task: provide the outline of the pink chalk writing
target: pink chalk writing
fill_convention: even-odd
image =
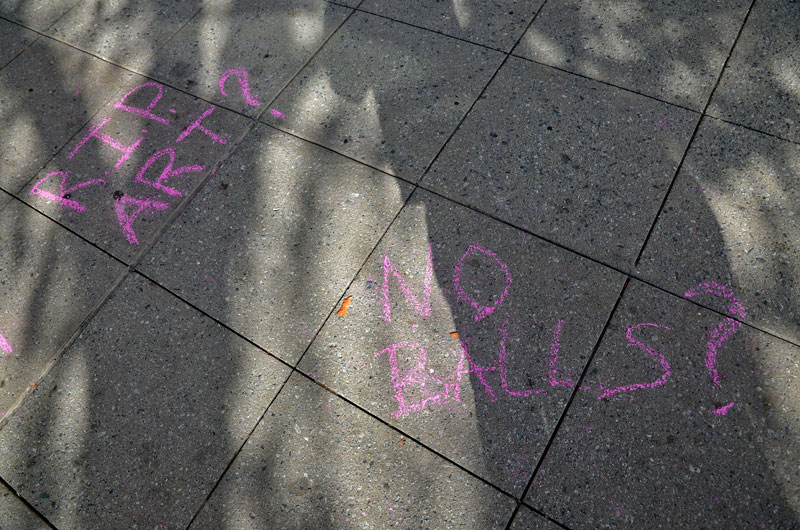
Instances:
[[[181,192],[169,186],[165,186],[162,182],[174,176],[177,176],[189,172],[203,171],[203,166],[197,165],[185,166],[175,169],[173,169],[176,154],[174,148],[167,148],[155,153],[142,167],[136,176],[136,181],[147,184],[169,195],[176,196],[182,196]],[[161,174],[155,182],[149,181],[143,178],[145,173],[152,164],[161,157],[166,155],[170,158]]]
[[[2,351],[8,354],[9,354],[13,353],[13,349],[12,347],[6,338],[1,334],[0,335],[0,351]]]
[[[559,342],[563,320],[559,320],[555,327],[553,334],[553,341],[551,345],[549,366],[550,370],[548,376],[551,387],[572,387],[573,383],[571,378],[564,380],[558,380],[557,375],[558,371],[557,367],[559,355],[560,342]]]
[[[648,346],[633,337],[633,331],[641,327],[656,327],[670,330],[668,326],[652,323],[639,323],[627,329],[626,336],[629,342],[641,350],[646,352],[650,357],[658,362],[662,367],[664,371],[660,379],[654,381],[649,383],[638,383],[620,386],[606,390],[599,395],[598,399],[606,398],[618,393],[648,388],[654,388],[663,385],[671,375],[671,369],[669,364],[664,357],[663,353]]]
[[[412,293],[410,288],[390,259],[388,255],[384,255],[383,266],[383,280],[381,293],[383,298],[384,319],[387,323],[391,322],[391,307],[389,299],[389,276],[390,272],[397,280],[401,291],[414,310],[421,316],[428,316],[431,312],[431,306],[430,299],[433,270],[433,255],[432,246],[429,244],[429,252],[423,282],[423,292],[420,300]]]
[[[477,311],[474,317],[475,322],[476,322],[492,314],[497,307],[504,301],[508,294],[512,279],[507,266],[499,260],[495,253],[490,250],[485,249],[476,244],[471,244],[459,260],[454,267],[453,280],[454,289],[459,299],[468,303]],[[462,269],[465,259],[469,256],[476,253],[481,253],[494,259],[505,275],[506,284],[502,293],[498,299],[493,302],[491,306],[482,305],[471,298],[464,290],[461,284]]]
[[[735,403],[731,402],[726,405],[720,407],[712,411],[715,415],[726,415],[729,410],[733,407]]]
[[[732,336],[741,325],[741,323],[729,317],[717,325],[715,329],[710,332],[707,343],[705,364],[714,385],[721,386],[720,377],[716,365],[717,353],[722,344]],[[729,303],[727,311],[742,318],[746,318],[744,307],[737,301],[731,290],[725,286],[712,281],[702,283],[692,289],[686,291],[684,296],[688,298],[704,294],[709,294],[727,299]]]
[[[159,202],[149,198],[142,200],[125,195],[116,200],[115,205],[115,210],[119,223],[123,230],[123,233],[130,244],[139,244],[138,238],[132,227],[133,223],[142,212],[153,212],[157,210],[166,210],[169,206],[167,203]],[[136,207],[132,214],[126,211],[126,204],[132,204]]]
[[[121,98],[114,106],[114,108],[123,110],[127,112],[133,113],[145,118],[153,120],[163,124],[169,126],[168,120],[162,117],[155,115],[152,111],[156,105],[163,96],[163,85],[153,82],[146,82],[132,89]],[[145,87],[156,87],[157,93],[146,108],[141,108],[129,106],[124,104],[125,100],[130,96]]]
[[[433,371],[427,369],[427,355],[425,349],[419,345],[404,341],[392,345],[376,353],[375,358],[387,352],[390,368],[391,379],[399,409],[391,414],[399,418],[411,412],[420,411],[429,405],[440,404],[451,398],[460,402],[460,383],[462,374],[467,372],[462,369],[463,359],[459,362],[454,378],[444,379],[433,375]],[[417,364],[406,373],[401,375],[396,351],[401,348],[418,348],[418,355]],[[416,386],[423,390],[423,398],[413,403],[406,403],[405,389],[410,386]],[[445,389],[434,394],[430,389],[435,385]]]
[[[250,94],[248,75],[244,68],[234,68],[225,71],[219,81],[219,88],[222,95],[227,96],[225,89],[225,83],[231,75],[235,75],[238,79],[243,97],[249,106],[260,106],[261,104],[258,100],[258,96]]]
[[[103,126],[111,120],[111,117],[107,117],[97,125],[90,127],[88,133],[81,139],[73,150],[67,155],[66,159],[72,159],[88,140],[92,138],[96,138],[117,150],[123,153],[123,154],[114,167],[119,168],[131,155],[142,141],[145,138],[142,136],[130,146],[126,146],[116,140],[109,135],[99,131]]]
[[[497,365],[489,366],[480,366],[474,363],[467,349],[468,343],[462,340],[459,341],[462,351],[462,358],[466,360],[469,368],[466,373],[472,373],[481,383],[491,402],[495,402],[497,397],[483,374],[485,372],[492,372],[497,369]]]
[[[216,107],[213,105],[207,110],[183,131],[176,140],[177,143],[180,143],[196,129],[198,129],[214,141],[224,145],[228,141],[202,125],[202,121],[212,113]]]
[[[281,112],[276,109],[272,108],[274,109],[270,109],[270,114],[278,119],[283,120],[285,120],[287,116]]]
[[[56,171],[48,174],[34,185],[29,192],[32,195],[38,195],[44,198],[55,202],[65,207],[81,212],[86,210],[86,206],[68,197],[71,193],[81,188],[96,184],[105,184],[106,182],[102,179],[94,179],[82,182],[65,189],[67,179],[70,173],[69,171]],[[59,195],[42,190],[40,186],[54,175],[61,175],[61,179],[59,185]]]
[[[668,117],[666,117],[657,122],[656,126],[657,130],[661,130],[668,124],[673,122],[672,118]]]

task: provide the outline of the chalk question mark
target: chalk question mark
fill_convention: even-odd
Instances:
[[[717,354],[722,344],[732,336],[742,324],[731,317],[727,317],[708,334],[709,338],[706,344],[705,364],[712,382],[716,387],[721,387],[720,376],[716,366]],[[731,290],[725,286],[712,281],[702,283],[692,289],[686,290],[684,297],[689,298],[703,294],[708,294],[727,299],[729,303],[726,309],[731,313],[743,319],[747,317],[743,307],[736,299]],[[735,402],[731,402],[712,411],[717,415],[725,415],[734,406]]]

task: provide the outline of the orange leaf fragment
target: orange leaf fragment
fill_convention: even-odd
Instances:
[[[344,299],[342,304],[340,308],[337,312],[336,314],[340,316],[346,316],[347,313],[351,302],[353,298],[352,296],[349,296]]]
[[[458,332],[452,332],[448,334],[453,338],[458,339]]]
[[[398,443],[398,447],[402,447],[406,440],[404,436]]]

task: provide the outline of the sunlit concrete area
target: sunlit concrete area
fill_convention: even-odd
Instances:
[[[541,530],[643,529],[800,530],[800,4],[787,0],[648,1],[640,0],[0,0],[0,530],[112,530],[454,529]]]

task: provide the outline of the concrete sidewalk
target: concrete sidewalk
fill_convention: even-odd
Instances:
[[[601,0],[497,0],[489,1],[324,0],[0,0],[0,529],[270,529],[301,528],[558,529],[632,528],[800,529],[800,4],[787,0],[620,2]]]

